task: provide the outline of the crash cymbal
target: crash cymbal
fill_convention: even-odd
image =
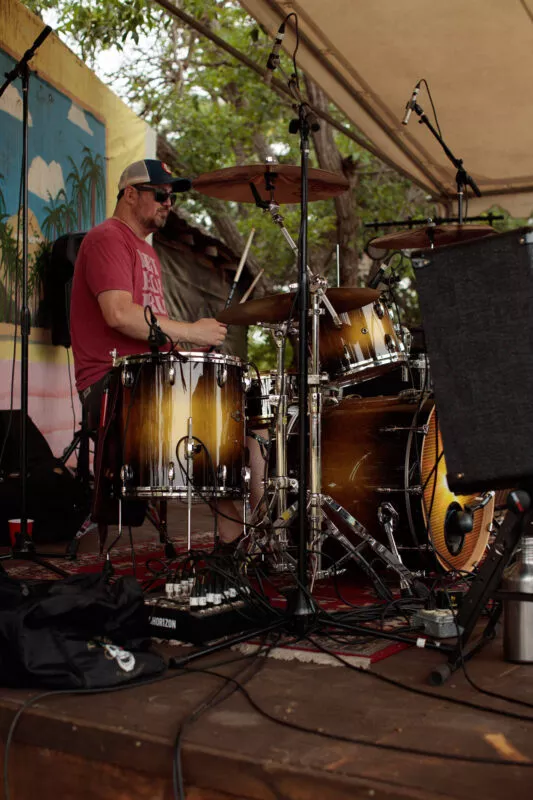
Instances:
[[[244,325],[255,324],[259,322],[268,323],[276,323],[286,321],[291,313],[295,296],[295,292],[271,295],[244,303],[231,305],[217,315],[217,319],[225,324]],[[334,288],[327,290],[326,295],[337,312],[340,313],[360,308],[379,299],[380,291],[366,288],[351,288]]]
[[[438,247],[479,238],[496,233],[492,227],[484,225],[470,225],[449,224],[445,225],[420,227],[402,232],[389,234],[372,240],[368,245],[375,251],[382,250],[427,249],[433,246]]]
[[[300,203],[301,172],[300,167],[294,165],[278,164],[253,164],[217,170],[200,176],[193,181],[193,188],[199,192],[212,197],[239,202],[257,202],[250,187],[250,182],[254,185],[262,201],[271,201],[270,185],[274,187],[273,194],[274,200],[279,204]],[[337,196],[349,188],[349,184],[344,176],[317,169],[309,169],[309,201],[322,200]]]

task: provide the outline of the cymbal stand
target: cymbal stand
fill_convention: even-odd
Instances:
[[[385,599],[390,599],[391,593],[362,554],[363,548],[368,547],[384,561],[387,566],[396,572],[402,589],[407,589],[415,582],[415,576],[403,564],[397,550],[392,533],[386,528],[391,549],[378,542],[365,528],[331,497],[322,493],[322,482],[321,423],[323,400],[319,359],[320,316],[326,311],[331,315],[334,325],[340,329],[342,322],[326,294],[328,284],[326,279],[312,273],[306,265],[311,307],[308,312],[311,319],[310,349],[307,378],[307,408],[309,412],[309,487],[306,493],[310,548],[313,554],[314,566],[312,579],[327,577],[339,571],[348,560],[354,560],[372,580],[379,594]],[[298,247],[284,224],[284,219],[274,198],[276,174],[268,173],[268,183],[266,188],[271,194],[270,202],[262,201],[254,185],[249,184],[257,205],[270,213],[272,220],[279,227],[285,239],[295,254],[299,255]],[[330,537],[339,542],[346,554],[327,570],[323,569],[322,547],[324,540]],[[298,512],[299,502],[295,502],[287,509],[282,510],[274,524],[274,531],[281,531],[287,528]],[[343,522],[361,542],[355,546],[327,514],[327,510],[341,518]],[[288,542],[286,536],[278,538],[279,544]],[[279,468],[286,475],[287,468],[286,463]],[[285,439],[281,446],[286,460]],[[284,560],[293,561],[286,552]]]

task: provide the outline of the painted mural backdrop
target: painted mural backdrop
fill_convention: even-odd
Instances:
[[[29,252],[29,304],[35,326],[42,292],[41,279],[44,260],[52,242],[66,232],[86,230],[104,220],[106,175],[105,148],[105,126],[92,114],[82,109],[68,97],[33,73],[30,79],[29,105],[28,184],[29,210],[28,218]],[[20,79],[11,85],[0,99],[0,322],[15,322],[20,305],[21,243],[21,229],[17,238],[22,156],[22,94]],[[16,62],[0,49],[0,76],[10,71]]]

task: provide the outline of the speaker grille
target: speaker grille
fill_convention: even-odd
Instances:
[[[448,469],[448,483],[453,490],[461,493],[514,486],[531,479],[533,473],[533,332],[533,232],[529,229],[521,229],[499,235],[425,252],[413,258],[423,321]]]

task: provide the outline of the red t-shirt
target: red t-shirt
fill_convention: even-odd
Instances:
[[[135,303],[145,307],[148,303],[157,317],[168,316],[164,300],[160,262],[154,249],[144,240],[140,238],[124,222],[112,217],[89,231],[82,242],[75,265],[71,297],[70,328],[75,367],[76,386],[80,392],[102,378],[112,367],[111,351],[116,349],[118,356],[132,355],[149,351],[147,326],[146,341],[138,340],[122,334],[106,324],[97,299],[100,293],[109,290],[122,290],[130,293]]]

